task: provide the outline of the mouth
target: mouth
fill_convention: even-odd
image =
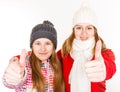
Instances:
[[[46,53],[39,53],[39,55],[46,55]]]
[[[83,42],[84,41],[88,40],[88,37],[82,37],[80,38]]]

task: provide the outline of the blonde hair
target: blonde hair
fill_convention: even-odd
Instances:
[[[30,58],[30,62],[32,70],[32,78],[33,86],[36,90],[37,88],[37,92],[47,92],[45,90],[45,86],[46,82],[45,79],[42,74],[41,69],[41,62],[35,55],[33,51],[32,50]],[[54,92],[64,92],[64,84],[62,72],[61,66],[61,62],[59,61],[55,52],[55,47],[50,58],[50,63],[54,72],[54,80],[53,78],[54,82]]]
[[[74,31],[74,27],[73,30],[71,34],[64,42],[62,46],[62,50],[61,48],[62,53],[62,57],[64,57],[69,54],[72,50],[72,44],[75,37]],[[94,26],[94,29],[95,33],[94,31],[95,35],[94,33],[95,39],[95,45],[93,49],[93,54],[94,54],[96,43],[98,40],[101,40],[102,44],[102,52],[105,48],[106,50],[106,46],[102,38],[98,35],[97,30]]]

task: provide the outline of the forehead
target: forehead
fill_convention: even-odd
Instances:
[[[79,23],[75,25],[75,27],[78,26],[88,26],[92,27],[94,26],[88,23]]]
[[[39,38],[34,41],[41,41],[41,42],[45,41],[49,42],[47,41],[51,42],[51,40],[47,38]]]

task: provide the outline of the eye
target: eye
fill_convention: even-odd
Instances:
[[[40,45],[40,42],[36,42],[35,45]]]
[[[76,25],[75,28],[75,30],[82,30],[82,26]]]
[[[76,29],[81,29],[81,27],[77,27]]]
[[[93,26],[88,26],[87,29],[90,30],[94,29]]]
[[[90,30],[93,28],[89,27],[86,29]]]
[[[42,43],[38,41],[36,41],[32,44],[36,45],[40,45]]]
[[[46,42],[46,45],[51,45],[51,43],[50,42]]]

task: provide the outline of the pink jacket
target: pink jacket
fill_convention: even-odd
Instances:
[[[9,84],[11,83],[6,82],[5,78],[5,74],[4,73],[3,80],[3,84],[7,87],[13,89],[15,89],[15,92],[37,92],[36,89],[33,89],[32,91],[33,86],[32,79],[32,73],[31,66],[29,62],[29,60],[27,60],[26,63],[25,75],[23,79],[20,84],[15,85]],[[54,74],[51,67],[50,66],[49,61],[46,63],[43,63],[45,64],[41,66],[42,68],[41,67],[44,78],[45,76],[46,81],[48,81],[47,78],[48,75],[47,74],[46,75],[47,71],[49,68],[49,71],[51,75],[50,79],[49,79],[51,87],[50,85],[50,87],[46,89],[47,91],[49,89],[50,92],[53,92],[53,78]],[[49,67],[47,70],[46,66],[45,68],[46,64],[49,65]],[[19,54],[17,57],[20,58]]]

